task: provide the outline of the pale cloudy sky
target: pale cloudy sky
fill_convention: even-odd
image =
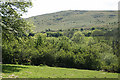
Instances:
[[[119,0],[32,0],[33,4],[33,7],[29,9],[27,13],[22,16],[25,18],[30,17],[32,16],[45,14],[50,13],[61,11],[68,10],[118,10],[118,4]]]

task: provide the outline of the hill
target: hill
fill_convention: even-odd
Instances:
[[[33,23],[35,26],[34,30],[38,32],[43,31],[47,29],[57,30],[58,29],[62,29],[77,28],[82,28],[80,27],[84,28],[97,27],[106,27],[110,28],[117,27],[118,18],[117,18],[118,16],[118,12],[116,11],[89,11],[73,10],[67,10],[69,11],[64,11],[48,14],[40,15],[31,17],[26,19],[28,21],[31,23]]]

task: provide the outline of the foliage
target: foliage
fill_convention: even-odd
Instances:
[[[109,40],[103,42],[103,40],[100,40],[98,44],[97,38],[101,37],[102,36],[92,37],[85,37],[83,33],[79,31],[75,31],[72,38],[66,37],[68,36],[51,37],[47,37],[47,33],[38,33],[34,35],[36,36],[30,36],[29,39],[22,38],[22,41],[24,41],[24,44],[20,43],[17,42],[17,39],[15,44],[14,41],[8,45],[5,45],[3,49],[4,49],[6,50],[3,50],[5,55],[4,54],[3,59],[4,63],[11,63],[26,64],[39,65],[41,64],[51,66],[55,66],[72,68],[87,69],[98,70],[102,70],[114,72],[118,72],[119,67],[118,66],[118,61],[117,57],[113,52],[113,50],[112,45],[105,43]],[[8,57],[7,59],[5,58],[4,57]],[[105,39],[104,37],[103,39]],[[110,40],[109,42],[111,42]],[[10,51],[7,51],[8,50]],[[10,53],[7,53],[8,52]],[[8,54],[10,55],[7,55]]]
[[[77,32],[75,32],[72,38],[73,41],[77,43],[83,43],[84,41],[84,35],[79,31]]]
[[[28,29],[30,28],[27,28],[31,26],[27,24],[29,23],[27,22],[23,19],[21,17],[23,12],[26,12],[28,7],[29,7],[33,4],[30,2],[13,2],[15,3],[9,2],[1,2],[0,0],[0,13],[1,19],[2,33],[3,38],[2,38],[4,42],[4,38],[6,40],[10,40],[15,37],[15,38],[18,38],[18,36],[22,36],[23,33],[24,35],[26,31],[30,31]],[[11,35],[14,36],[14,37],[11,37]]]

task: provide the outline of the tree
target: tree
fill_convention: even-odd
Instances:
[[[39,35],[36,41],[36,48],[40,45],[42,44],[42,37]]]
[[[72,38],[73,41],[77,43],[83,43],[84,39],[84,35],[79,31],[78,31],[76,32],[75,32]]]
[[[79,30],[83,31],[85,29],[82,28]]]
[[[91,30],[95,30],[94,26],[93,28],[92,26]]]
[[[32,2],[13,2],[15,3],[9,2],[1,2],[0,0],[0,13],[1,19],[0,26],[2,26],[2,32],[3,40],[6,39],[4,40],[12,39],[13,37],[11,38],[11,34],[12,35],[17,38],[17,37],[23,35],[21,34],[25,34],[28,30],[29,32],[28,27],[30,27],[30,25],[28,25],[28,24],[25,20],[21,18],[22,14],[22,13],[27,12],[27,8],[31,6],[32,6]]]
[[[0,20],[0,25],[2,28],[2,49],[3,55],[2,53],[3,58],[2,56],[3,63],[11,63],[15,62],[16,57],[20,55],[18,54],[21,53],[20,50],[25,47],[17,48],[17,46],[20,46],[21,42],[24,43],[25,39],[24,37],[23,39],[23,34],[27,35],[25,34],[28,34],[26,33],[30,31],[29,27],[31,27],[31,23],[29,26],[29,23],[25,21],[25,20],[21,18],[22,14],[22,13],[27,12],[27,8],[32,6],[32,2],[1,2],[0,0],[0,16],[1,22]],[[7,58],[7,62],[6,60]]]

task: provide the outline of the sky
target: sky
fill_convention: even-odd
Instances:
[[[119,0],[32,0],[33,6],[32,8],[29,8],[27,13],[23,14],[23,18],[27,18],[33,16],[45,14],[57,12],[61,11],[70,10],[95,10],[93,11],[98,10],[118,10],[118,4]]]

